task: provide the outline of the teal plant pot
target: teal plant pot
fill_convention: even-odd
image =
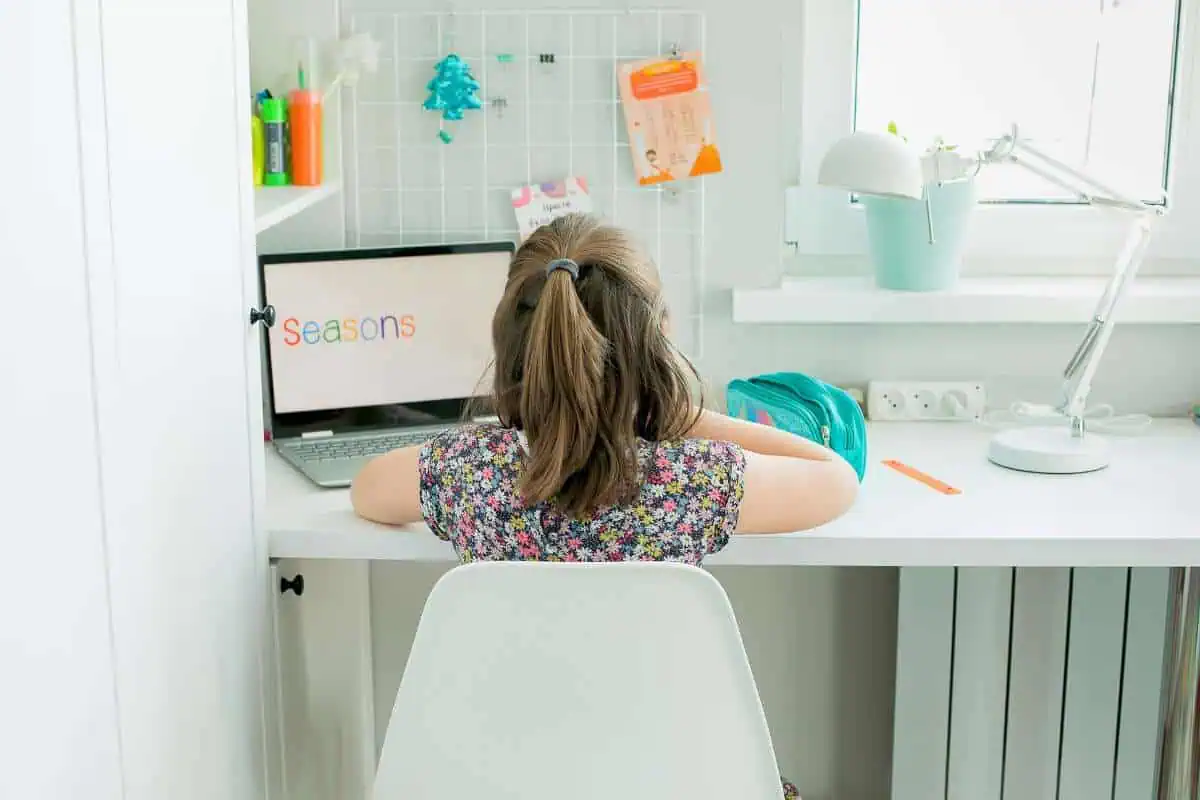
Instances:
[[[954,287],[958,277],[970,218],[977,201],[977,188],[974,180],[925,186],[931,202],[934,242],[930,243],[925,201],[921,200],[864,196],[861,200],[864,204],[870,256],[874,267],[877,285],[881,288],[905,291],[935,291]]]

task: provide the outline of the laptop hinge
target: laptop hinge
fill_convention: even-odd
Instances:
[[[335,433],[331,430],[324,430],[320,431],[314,431],[301,433],[301,439],[320,438],[332,437]]]

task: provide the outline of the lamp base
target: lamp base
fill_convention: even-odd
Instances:
[[[1101,470],[1109,465],[1109,447],[1106,440],[1093,434],[1074,438],[1067,426],[1015,428],[999,432],[990,441],[988,459],[999,466],[1019,471],[1041,474],[1079,474]]]

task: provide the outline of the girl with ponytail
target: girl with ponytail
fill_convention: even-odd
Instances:
[[[398,450],[371,461],[353,483],[352,500],[357,514],[380,523],[401,524],[424,520],[436,535],[451,542],[463,561],[527,559],[567,561],[674,560],[695,564],[725,546],[732,534],[793,532],[818,526],[842,514],[854,500],[859,482],[852,468],[831,450],[785,432],[706,411],[694,395],[699,383],[694,369],[671,344],[657,270],[626,234],[590,216],[577,214],[559,218],[537,230],[515,253],[492,326],[495,355],[493,401],[499,424],[467,424],[441,433],[422,446]]]

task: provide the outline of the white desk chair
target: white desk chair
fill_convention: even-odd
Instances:
[[[511,800],[780,800],[781,784],[765,717],[731,606],[720,584],[702,569],[667,563],[566,564],[488,561],[452,569],[436,584],[425,605],[388,727],[375,782],[374,800],[461,800],[472,797]]]

